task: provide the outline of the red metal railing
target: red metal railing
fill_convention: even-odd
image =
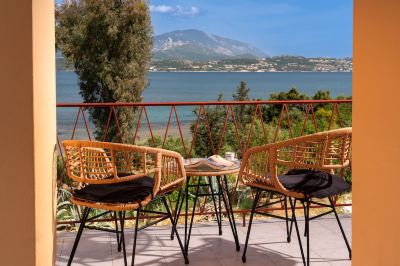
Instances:
[[[202,123],[207,131],[207,136],[213,153],[218,154],[221,150],[226,132],[228,123],[232,123],[241,154],[249,147],[251,138],[254,133],[254,127],[256,119],[260,120],[265,138],[265,142],[273,142],[277,141],[284,121],[285,121],[285,127],[288,133],[288,137],[294,137],[292,118],[289,110],[291,106],[300,106],[304,113],[300,136],[305,133],[307,122],[310,121],[315,132],[332,129],[335,124],[341,128],[345,125],[339,108],[343,105],[348,105],[351,109],[352,100],[299,100],[291,101],[220,101],[198,102],[151,102],[129,103],[61,103],[57,104],[57,109],[66,108],[74,108],[78,110],[75,116],[74,123],[72,127],[70,140],[76,138],[76,133],[80,118],[83,122],[83,130],[87,136],[83,137],[90,140],[94,139],[86,116],[84,110],[90,108],[104,108],[108,109],[108,117],[107,122],[104,128],[104,141],[106,138],[111,125],[113,122],[122,142],[123,138],[117,115],[118,108],[123,108],[132,107],[135,112],[137,122],[135,123],[132,145],[136,142],[138,137],[138,133],[142,123],[146,124],[148,128],[148,133],[152,144],[155,145],[155,136],[153,128],[153,122],[150,118],[148,108],[169,107],[169,113],[167,122],[165,126],[165,130],[157,130],[162,133],[162,147],[164,147],[171,128],[172,120],[175,119],[177,130],[183,149],[183,154],[186,158],[190,158],[192,154],[199,127]],[[207,112],[208,106],[225,106],[224,120],[217,143],[213,143]],[[192,131],[190,135],[191,140],[187,144],[183,131],[177,107],[184,106],[191,108],[196,108],[197,112],[193,122]],[[244,128],[239,128],[238,123],[238,117],[235,116],[234,107],[243,105],[253,106],[253,110],[251,122],[244,138],[239,132],[243,132]],[[268,139],[266,132],[267,123],[263,117],[262,108],[265,106],[273,106],[280,107],[278,119],[274,124],[275,128],[272,139]],[[315,107],[322,104],[330,107],[330,113],[326,119],[327,128],[318,128]],[[59,153],[63,154],[62,146],[60,144],[60,139],[59,134],[57,137]],[[239,210],[235,212],[245,214],[250,210]],[[351,206],[351,204],[337,204],[337,206]],[[198,214],[207,214],[202,208]]]

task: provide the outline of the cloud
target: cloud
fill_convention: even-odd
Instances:
[[[192,6],[186,7],[179,5],[174,6],[164,5],[150,5],[150,11],[154,13],[168,14],[169,15],[177,17],[195,17],[199,15],[200,13],[200,8],[196,6]]]
[[[170,6],[164,5],[150,5],[150,10],[151,12],[160,13],[170,13],[174,11],[174,8]]]

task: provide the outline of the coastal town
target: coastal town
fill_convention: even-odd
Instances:
[[[352,72],[352,58],[326,58],[322,57],[316,58],[307,58],[299,56],[277,56],[275,57],[269,57],[258,59],[225,59],[202,62],[198,62],[187,60],[169,60],[151,61],[150,70],[155,72],[160,71],[172,72],[179,71],[191,71],[206,72],[210,71],[233,72]]]
[[[204,61],[180,60],[174,60],[170,59],[166,60],[152,60],[150,64],[150,72],[207,72],[352,72],[352,58],[326,58],[322,57],[314,58],[309,58],[298,56],[276,56],[274,57],[267,57],[259,59],[249,58],[227,59]],[[72,65],[67,62],[62,56],[57,58],[57,70],[73,70]]]

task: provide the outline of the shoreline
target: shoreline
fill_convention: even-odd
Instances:
[[[150,71],[150,70],[147,72],[154,73],[352,73],[352,71],[299,71],[250,71],[188,71],[183,70],[169,71],[160,71],[162,70],[156,71]]]
[[[65,125],[57,125],[57,134],[60,140],[64,140],[71,139],[73,127],[73,124],[68,126],[64,124]],[[165,135],[167,123],[166,121],[163,126],[160,122],[160,124],[152,124],[151,127],[154,138],[159,137],[163,140]],[[151,136],[150,131],[146,123],[141,125],[138,131],[137,137],[137,141],[143,141],[147,139]],[[190,128],[191,122],[181,122],[181,127],[183,138],[186,140],[191,140],[191,135]],[[83,125],[75,129],[74,139],[89,139],[87,134],[86,127]],[[180,138],[179,130],[176,123],[171,123],[169,127],[167,137]],[[94,138],[93,131],[94,133],[94,127],[89,125],[89,132],[91,137]],[[135,132],[136,128],[132,131]]]
[[[184,70],[168,71],[162,71],[160,70],[156,71],[152,71],[150,70],[147,72],[152,73],[237,73],[287,73],[351,73],[354,71],[188,71]],[[56,72],[75,72],[75,70],[67,69],[57,69]]]

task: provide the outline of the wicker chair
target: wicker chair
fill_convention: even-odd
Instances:
[[[162,149],[123,144],[89,141],[78,141],[68,140],[63,142],[67,160],[67,171],[69,178],[73,180],[73,195],[70,200],[73,204],[84,207],[80,225],[67,265],[71,264],[82,233],[87,223],[103,215],[114,212],[119,252],[122,244],[125,266],[127,264],[124,233],[125,211],[136,211],[136,219],[131,266],[134,265],[137,232],[149,225],[138,228],[140,212],[156,214],[163,217],[149,224],[154,224],[162,220],[170,219],[186,263],[189,262],[180,238],[177,232],[173,217],[167,203],[165,196],[176,190],[180,191],[186,176],[182,158],[178,153]],[[167,212],[155,212],[142,209],[156,198],[161,198]],[[104,210],[102,214],[89,218],[89,213],[92,208]],[[120,219],[120,231],[117,226],[117,211]]]
[[[290,242],[291,229],[294,222],[304,265],[309,265],[310,261],[309,250],[309,221],[329,213],[334,213],[351,258],[351,249],[335,209],[334,202],[335,196],[350,189],[350,185],[341,178],[333,174],[338,171],[343,177],[345,168],[350,165],[351,153],[352,128],[343,128],[300,137],[248,149],[243,156],[239,177],[243,183],[256,191],[251,213],[242,261],[246,263],[246,252],[254,213],[262,214],[261,209],[267,205],[258,206],[263,191],[271,192],[282,197],[286,207],[288,199],[292,210],[292,217],[288,219],[286,208],[286,222],[288,237],[287,241]],[[305,236],[307,236],[307,260],[305,258],[295,213],[296,201],[300,201],[304,205],[305,219]],[[308,216],[311,203],[330,208],[326,213],[312,217]],[[315,200],[328,198],[329,205],[320,200]],[[316,175],[322,179],[310,179]],[[290,231],[287,225],[290,220]],[[278,175],[287,171],[285,175]]]

